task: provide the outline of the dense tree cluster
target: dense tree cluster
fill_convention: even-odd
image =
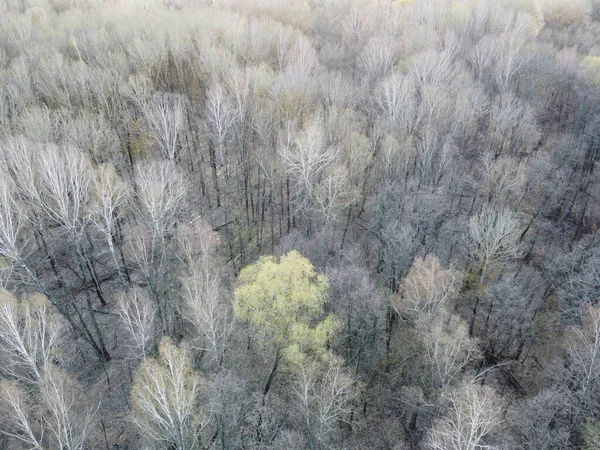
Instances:
[[[596,238],[600,215],[596,162],[600,155],[600,1],[596,0],[0,0],[0,448],[15,449],[422,449],[596,449],[600,444],[600,243]]]

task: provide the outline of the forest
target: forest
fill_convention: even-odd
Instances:
[[[600,158],[600,0],[0,0],[0,449],[65,450],[104,449],[239,450],[515,450],[600,449],[600,179],[595,164]]]

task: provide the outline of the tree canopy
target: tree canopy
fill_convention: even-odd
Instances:
[[[302,359],[309,356],[319,359],[327,355],[327,344],[338,328],[338,322],[334,315],[325,315],[325,309],[328,299],[329,282],[325,276],[316,272],[311,262],[296,251],[291,251],[278,259],[273,256],[263,256],[257,262],[246,267],[241,271],[238,278],[240,284],[235,293],[234,313],[240,318],[250,323],[264,346],[269,346],[281,351],[285,359],[291,363],[298,362]]]

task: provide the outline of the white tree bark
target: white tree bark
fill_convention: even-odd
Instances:
[[[48,369],[58,358],[58,342],[61,329],[60,325],[50,313],[48,300],[42,294],[23,299],[19,302],[8,291],[0,291],[0,348],[7,356],[5,363],[0,371],[14,379],[29,385],[39,385]]]
[[[491,387],[469,384],[449,394],[445,416],[437,422],[428,435],[425,442],[426,448],[434,450],[471,450],[494,449],[495,447],[486,443],[485,438],[496,429],[503,422],[503,404]]]

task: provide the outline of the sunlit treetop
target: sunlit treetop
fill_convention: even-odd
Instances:
[[[235,292],[234,313],[239,317],[252,325],[263,347],[280,350],[285,361],[292,364],[298,363],[307,358],[322,359],[331,356],[327,349],[327,344],[340,325],[333,315],[325,316],[324,308],[328,300],[328,279],[323,275],[316,273],[311,262],[296,251],[292,251],[277,259],[272,256],[263,256],[255,263],[244,268],[239,275],[239,286]]]
[[[581,63],[581,67],[582,71],[589,79],[592,83],[596,84],[600,84],[600,57],[594,56],[589,55],[584,58]]]

